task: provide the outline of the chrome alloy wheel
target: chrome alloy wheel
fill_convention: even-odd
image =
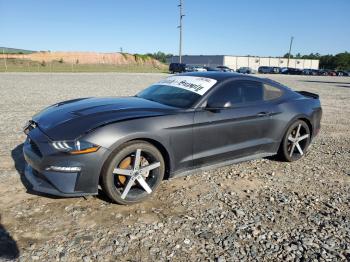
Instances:
[[[299,120],[292,125],[287,133],[285,141],[285,156],[286,160],[290,161],[294,161],[299,159],[300,158],[305,154],[308,147],[310,143],[311,133],[310,135],[310,130],[307,124],[303,121]]]
[[[142,152],[142,149],[137,149],[136,152],[124,158],[117,166],[113,171],[113,174],[117,176],[119,182],[121,195],[121,199],[126,199],[130,194],[135,197],[139,192],[140,187],[149,194],[153,193],[152,187],[154,184],[152,173],[151,171],[156,169],[160,167],[161,163],[152,158],[147,152]],[[133,163],[131,166],[131,159],[133,159]]]

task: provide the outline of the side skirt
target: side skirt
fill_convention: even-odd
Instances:
[[[197,167],[192,168],[175,172],[170,175],[170,178],[174,178],[181,177],[194,174],[194,173],[206,171],[230,165],[248,161],[259,159],[271,156],[276,155],[276,153],[260,153],[252,155],[235,159],[229,160],[224,161],[213,164]]]

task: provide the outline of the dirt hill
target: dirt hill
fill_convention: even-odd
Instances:
[[[152,58],[148,56],[142,55],[135,55],[123,53],[108,53],[86,52],[38,52],[30,54],[0,54],[0,58],[15,59],[28,59],[34,61],[44,62],[58,61],[66,63],[83,64],[104,64],[123,65],[132,64],[151,65],[157,67],[163,65],[159,61]]]

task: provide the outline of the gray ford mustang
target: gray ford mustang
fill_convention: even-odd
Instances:
[[[304,91],[296,92],[274,81],[240,74],[219,72],[198,72],[171,76],[154,84],[132,97],[84,98],[62,102],[51,106],[36,115],[29,121],[24,130],[27,135],[23,150],[26,162],[25,175],[35,191],[62,196],[80,196],[97,194],[99,185],[112,201],[121,204],[130,204],[142,201],[154,192],[164,178],[185,174],[200,169],[216,167],[277,154],[284,161],[295,161],[303,156],[312,140],[319,132],[322,112],[318,95]]]

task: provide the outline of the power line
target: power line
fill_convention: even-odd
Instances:
[[[294,38],[293,35],[291,38],[289,50],[288,56],[287,67],[289,67],[289,65],[290,59],[292,46]]]

